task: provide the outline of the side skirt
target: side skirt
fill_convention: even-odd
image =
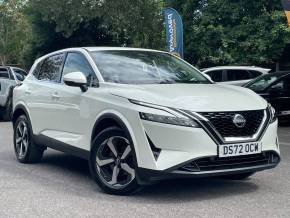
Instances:
[[[34,135],[33,138],[35,143],[38,144],[48,147],[52,149],[66,153],[83,159],[89,160],[90,156],[90,151],[85,150],[83,149],[77,148],[68,144],[64,143],[46,136],[42,135]]]

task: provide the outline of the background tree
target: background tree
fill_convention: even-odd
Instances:
[[[188,0],[70,0],[0,0],[0,58],[2,63],[25,62],[27,67],[31,65],[34,59],[49,52],[68,47],[81,46],[126,46],[150,48],[164,50],[166,45],[162,11],[165,6],[174,8],[182,14],[184,26],[184,43],[185,59],[191,63],[200,67],[206,67],[214,65],[243,64],[264,66],[276,62],[280,57],[285,47],[289,46],[290,33],[280,0],[262,0],[258,1],[246,0],[200,0],[196,1]]]
[[[0,1],[0,64],[3,65],[15,63],[21,63],[21,54],[24,47],[29,37],[29,26],[25,18],[22,13],[23,6],[24,1],[20,0],[6,0],[4,1]]]
[[[165,48],[165,40],[162,15],[161,11],[162,1],[150,0],[121,0],[117,1],[111,0],[82,1],[76,0],[65,1],[61,0],[30,0],[27,6],[26,14],[29,18],[32,28],[33,37],[28,48],[25,52],[25,57],[30,57],[26,61],[29,66],[34,58],[54,50],[74,46],[129,46],[151,48],[161,49]]]
[[[187,0],[183,1],[179,0],[170,0],[167,4],[173,6],[182,14],[185,25],[185,56],[188,61],[203,67],[214,65],[241,64],[260,65],[271,64],[279,59],[285,46],[289,43],[290,33],[280,0],[261,0],[257,1],[247,0],[240,0],[236,1],[228,0],[213,0],[193,1]]]

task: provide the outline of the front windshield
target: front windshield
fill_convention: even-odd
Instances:
[[[182,83],[205,84],[211,83],[208,79],[203,76],[199,71],[175,57],[166,53],[146,51],[113,50],[106,51],[98,51],[92,52],[92,56],[105,82],[119,83],[124,84],[167,84]]]
[[[252,82],[247,85],[247,87],[254,91],[259,92],[259,91],[263,91],[267,88],[274,82],[276,81],[284,75],[286,74],[276,73],[274,74],[268,74],[264,76],[258,78]]]

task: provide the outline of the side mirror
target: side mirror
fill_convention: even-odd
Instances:
[[[74,87],[81,87],[79,88],[83,91],[81,92],[86,92],[88,89],[87,84],[87,80],[85,76],[82,72],[71,72],[73,73],[69,73],[64,76],[63,80],[66,85]]]

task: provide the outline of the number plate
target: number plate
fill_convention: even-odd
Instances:
[[[250,143],[241,143],[237,144],[221,145],[219,147],[219,157],[226,157],[241,156],[246,155],[257,154],[262,152],[262,143],[260,142],[252,142]]]

